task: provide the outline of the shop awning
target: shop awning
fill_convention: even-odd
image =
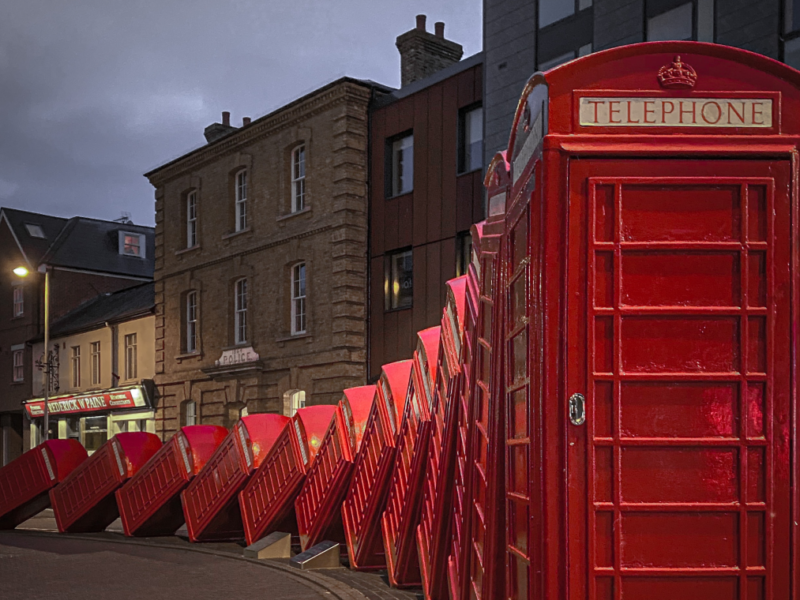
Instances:
[[[150,407],[148,396],[144,386],[139,385],[112,389],[77,395],[65,395],[53,397],[48,400],[49,412],[52,415],[86,413],[144,407]],[[38,398],[25,402],[25,408],[29,417],[35,418],[44,416],[44,398]]]

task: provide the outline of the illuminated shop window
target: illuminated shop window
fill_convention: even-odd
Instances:
[[[386,310],[404,309],[412,306],[413,298],[413,263],[412,250],[409,249],[394,253],[388,256],[385,281]]]

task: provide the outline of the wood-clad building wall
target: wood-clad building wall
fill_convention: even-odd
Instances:
[[[457,255],[459,251],[459,234],[468,233],[470,226],[484,218],[483,168],[460,173],[458,162],[461,123],[463,111],[482,106],[482,55],[475,55],[426,79],[407,86],[381,100],[371,113],[370,200],[370,222],[369,379],[377,379],[383,364],[411,357],[415,346],[415,334],[419,330],[439,324],[446,297],[445,282],[456,276]],[[411,307],[391,310],[386,308],[385,268],[387,257],[397,250],[413,249],[413,299]],[[413,133],[413,190],[402,195],[390,196],[391,141],[406,133]]]

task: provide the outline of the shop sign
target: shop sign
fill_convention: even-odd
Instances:
[[[247,347],[245,348],[239,348],[223,351],[222,355],[215,363],[216,366],[229,366],[253,362],[259,360],[259,356],[252,347]]]
[[[148,406],[141,386],[133,388],[114,390],[103,393],[56,397],[48,400],[49,414],[54,415],[105,411]],[[29,417],[34,418],[44,416],[44,399],[37,399],[26,403],[25,407]]]

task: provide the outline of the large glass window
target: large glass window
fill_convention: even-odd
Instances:
[[[186,294],[186,306],[185,311],[186,321],[185,325],[186,337],[186,352],[191,353],[197,350],[197,291],[191,291]]]
[[[98,341],[90,343],[91,373],[91,385],[100,385],[101,381],[101,343]]]
[[[237,173],[235,179],[235,231],[241,231],[247,228],[248,221],[247,210],[247,187],[248,183],[246,170],[242,170]]]
[[[145,236],[142,234],[121,231],[119,234],[119,253],[123,255],[144,258],[145,256],[145,250],[144,246],[145,240]]]
[[[291,309],[292,329],[291,327],[292,334],[301,334],[306,332],[306,267],[305,263],[296,264],[292,269],[292,279],[291,283],[292,289],[292,305]]]
[[[406,193],[413,190],[413,134],[408,134],[391,142],[391,163],[390,167],[391,185],[391,190],[390,195],[394,196]]]
[[[590,7],[592,4],[592,0],[539,0],[538,6],[539,14],[539,27],[542,28],[572,15],[577,11]]]
[[[688,40],[693,39],[693,19],[694,7],[692,2],[688,2],[667,11],[647,18],[647,41]]]
[[[413,266],[412,249],[389,254],[385,280],[386,306],[387,310],[408,308],[412,306],[413,298]]]
[[[292,169],[291,176],[292,194],[292,201],[291,212],[297,212],[305,208],[305,146],[300,146],[292,152]]]
[[[13,351],[13,382],[20,382],[24,380],[24,350],[20,349]]]
[[[71,371],[71,385],[74,389],[80,387],[81,383],[81,351],[80,346],[74,346],[70,348]]]
[[[82,427],[82,443],[89,454],[93,453],[108,440],[108,435],[107,426],[108,420],[106,416],[95,416],[93,417],[84,417]]]
[[[18,285],[13,287],[13,317],[19,317],[24,315],[24,288]]]
[[[137,378],[138,367],[137,346],[137,333],[132,333],[124,336],[125,362],[125,378],[129,380]]]
[[[235,344],[242,344],[247,342],[247,307],[248,303],[247,292],[247,279],[239,279],[235,285],[235,313],[234,318]]]
[[[187,226],[186,237],[186,247],[191,248],[197,245],[197,195],[196,191],[192,191],[187,195],[186,206],[186,222]]]
[[[483,113],[481,107],[475,107],[462,112],[460,116],[459,155],[459,172],[468,172],[482,168],[483,164]]]

